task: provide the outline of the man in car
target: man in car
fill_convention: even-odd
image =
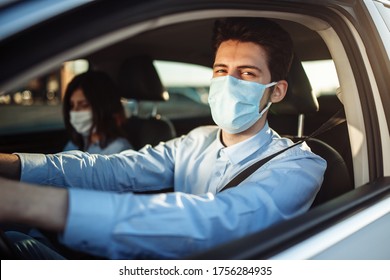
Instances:
[[[216,51],[209,97],[212,115],[217,126],[208,126],[195,129],[187,135],[162,143],[155,147],[146,146],[138,152],[131,150],[110,156],[92,155],[76,151],[51,155],[35,154],[24,154],[0,155],[0,175],[22,182],[1,179],[0,198],[0,220],[22,223],[60,233],[60,240],[71,248],[107,258],[181,258],[260,230],[278,222],[294,217],[308,210],[321,185],[326,165],[324,160],[311,152],[304,142],[282,153],[268,162],[237,186],[223,191],[223,187],[242,170],[258,160],[292,145],[291,141],[281,137],[267,125],[267,112],[272,103],[280,102],[284,98],[288,86],[286,79],[293,55],[292,41],[288,34],[276,24],[268,20],[251,18],[233,18],[216,21],[213,42]],[[175,192],[158,194],[136,194],[140,192],[162,190],[173,187]]]

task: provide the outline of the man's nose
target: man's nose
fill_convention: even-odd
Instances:
[[[240,72],[234,69],[230,69],[232,70],[228,70],[227,73],[228,76],[231,76],[238,79],[241,79]]]

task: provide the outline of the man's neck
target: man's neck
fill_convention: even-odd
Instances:
[[[234,134],[227,133],[227,132],[222,129],[221,138],[221,142],[227,147],[231,146],[238,143],[246,140],[255,135],[265,126],[266,119],[267,118],[263,117],[261,119],[256,122],[253,126],[246,130],[240,133]]]

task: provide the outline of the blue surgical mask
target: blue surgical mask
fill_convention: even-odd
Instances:
[[[264,94],[266,88],[270,87],[276,84],[276,82],[271,83],[266,85],[238,79],[231,76],[221,76],[212,79],[208,98],[213,119],[216,124],[225,131],[231,134],[236,134],[246,130],[256,123],[269,108],[273,104],[269,101],[267,105],[260,113],[260,101]]]

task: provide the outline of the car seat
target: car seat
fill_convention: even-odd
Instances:
[[[147,56],[138,56],[129,58],[123,63],[119,71],[117,80],[119,89],[122,97],[136,102],[137,107],[141,101],[166,101],[169,96],[167,92],[165,91],[157,72],[153,64],[153,60]],[[158,114],[156,105],[152,109],[148,116],[144,117],[137,115],[138,109],[129,117],[124,125],[124,129],[127,133],[127,137],[135,149],[141,149],[145,144],[156,145],[162,141],[166,141],[175,137],[176,133],[173,124],[166,118]]]
[[[338,117],[341,119],[346,120],[344,107],[338,96],[335,94],[320,95],[317,99],[319,103],[319,110],[317,114],[307,116],[305,120],[305,128],[306,134],[309,134],[337,113]],[[317,138],[327,143],[340,153],[347,165],[352,183],[352,185],[354,180],[353,175],[353,162],[350,142],[349,139],[348,126],[345,120],[330,130],[320,134]],[[335,91],[340,93],[340,88]]]
[[[304,126],[305,116],[315,116],[319,109],[319,105],[317,99],[313,93],[310,83],[299,59],[295,57],[293,61],[288,79],[288,90],[286,96],[283,101],[272,105],[268,119],[271,127],[284,136],[289,137],[295,142],[305,137],[304,132]],[[319,155],[327,161],[327,168],[324,175],[324,179],[321,188],[312,205],[314,207],[353,189],[353,186],[347,166],[342,156],[332,147],[323,141],[317,138],[307,138],[306,142],[314,153]]]

